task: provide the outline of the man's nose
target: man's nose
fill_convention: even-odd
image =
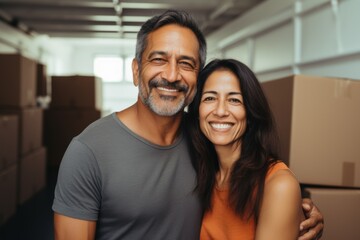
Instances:
[[[166,79],[167,81],[172,82],[179,81],[181,78],[181,73],[180,75],[178,64],[174,61],[169,61],[166,65],[162,75],[162,78]]]

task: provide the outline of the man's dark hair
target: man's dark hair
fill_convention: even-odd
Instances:
[[[155,16],[150,19],[143,24],[140,30],[137,35],[136,52],[135,56],[140,68],[141,68],[141,61],[142,55],[147,45],[147,38],[150,33],[158,29],[163,26],[171,24],[176,24],[183,27],[188,28],[195,34],[198,40],[199,46],[199,56],[200,66],[199,71],[204,67],[206,59],[206,41],[204,36],[197,24],[190,14],[184,11],[172,10],[168,10],[160,15]]]

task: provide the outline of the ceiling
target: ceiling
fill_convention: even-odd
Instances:
[[[169,8],[185,10],[192,14],[199,24],[205,35],[207,35],[219,28],[228,22],[240,16],[258,4],[266,0],[152,0],[0,0],[0,20],[9,24],[28,34],[32,35],[45,34],[51,37],[118,38],[135,38],[140,26],[150,17],[160,13]]]

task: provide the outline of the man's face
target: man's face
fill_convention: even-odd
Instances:
[[[199,43],[194,33],[189,29],[174,24],[170,24],[162,27],[153,32],[148,35],[147,46],[142,56],[141,70],[135,59],[133,62],[134,85],[139,85],[139,96],[142,102],[150,108],[155,113],[161,116],[173,116],[181,111],[192,101],[196,91],[196,83],[199,70]]]

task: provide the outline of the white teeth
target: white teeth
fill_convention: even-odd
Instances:
[[[221,123],[211,123],[211,125],[213,128],[220,129],[226,129],[231,127],[232,125],[233,124]]]
[[[171,89],[162,87],[157,87],[157,89],[164,91],[172,92],[176,92],[179,90],[175,89]]]

